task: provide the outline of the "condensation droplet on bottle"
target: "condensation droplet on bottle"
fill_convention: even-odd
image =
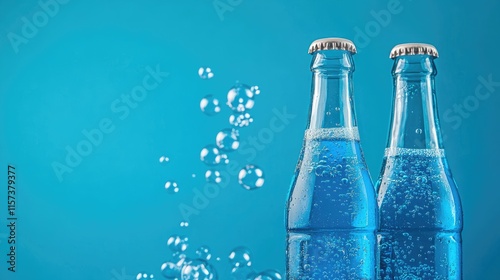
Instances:
[[[415,130],[415,133],[418,134],[422,134],[422,129],[419,128]]]

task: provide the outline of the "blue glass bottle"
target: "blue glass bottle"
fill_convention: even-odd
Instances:
[[[310,51],[313,56],[311,69],[313,73],[311,110],[302,149],[292,183],[287,206],[287,279],[313,280],[326,279],[330,280],[363,279],[376,279],[376,239],[377,215],[376,194],[361,150],[353,100],[353,87],[352,78],[354,67],[352,56],[355,52],[355,47],[351,41],[337,38],[316,40],[311,46]]]
[[[378,238],[380,253],[380,279],[431,279],[436,280],[461,279],[461,247],[462,213],[459,195],[445,157],[441,138],[434,83],[436,74],[435,59],[439,55],[433,46],[424,44],[403,44],[395,47],[391,53],[394,63],[392,72],[394,80],[394,99],[391,128],[381,174],[377,184],[380,219],[380,229]]]

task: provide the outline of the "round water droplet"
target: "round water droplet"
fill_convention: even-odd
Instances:
[[[251,266],[251,254],[249,249],[245,247],[241,246],[233,249],[229,255],[229,261],[233,268],[234,267],[238,267]]]
[[[165,156],[161,156],[159,159],[160,164],[161,163],[170,161],[169,160],[169,158]]]
[[[241,169],[238,175],[239,184],[243,186],[245,189],[249,190],[253,190],[262,187],[264,183],[264,175],[262,169],[254,165],[247,165],[242,169]]]
[[[178,184],[174,181],[167,181],[165,184],[165,189],[166,189],[168,193],[173,194],[177,193],[179,190]]]
[[[260,94],[260,90],[258,86],[253,86],[250,88],[251,90],[254,94],[254,95],[258,95]]]
[[[415,133],[420,134],[422,134],[422,129],[418,128],[420,129],[416,129],[415,132]]]
[[[198,75],[203,79],[211,79],[214,75],[211,68],[207,67],[200,67],[198,71]]]
[[[200,246],[196,251],[196,253],[200,259],[202,259],[208,261],[211,259],[212,255],[208,246]]]
[[[253,119],[249,113],[243,113],[239,114],[235,113],[237,114],[232,114],[229,118],[229,123],[236,128],[249,126],[253,121]]]
[[[180,223],[180,226],[183,227],[188,227],[189,225],[189,223],[188,222],[184,222],[184,221]]]
[[[210,145],[205,146],[202,150],[200,154],[200,158],[205,164],[213,166],[219,164],[221,160],[221,158],[219,150],[215,145],[210,144]]]
[[[182,268],[181,275],[181,280],[217,280],[217,275],[216,270],[209,264],[203,260],[199,259],[196,259],[187,264]]]
[[[166,262],[162,264],[161,268],[161,272],[164,277],[168,279],[175,279],[180,277],[180,275],[182,267],[177,266],[177,264],[173,262]]]
[[[140,273],[136,276],[136,280],[154,280],[155,278],[153,274],[145,273]]]
[[[254,93],[249,86],[242,84],[238,83],[230,89],[227,95],[227,105],[235,112],[243,112],[250,109],[254,107],[254,103],[253,96],[254,98]]]
[[[200,107],[203,113],[210,116],[214,115],[220,112],[221,110],[219,102],[213,95],[208,95],[201,99],[200,103]]]
[[[194,174],[191,174],[191,177],[194,178],[196,177],[196,174],[192,173]]]
[[[220,183],[222,180],[220,172],[216,170],[207,170],[205,174],[206,181],[210,183]]]
[[[219,148],[224,151],[229,152],[236,150],[239,146],[239,135],[238,130],[234,129],[222,129],[216,136],[216,143]]]
[[[340,107],[335,107],[335,109],[334,107],[335,111],[340,111]]]
[[[172,252],[175,253],[179,253],[183,252],[187,249],[188,245],[188,238],[186,237],[181,236],[177,235],[173,235],[167,240],[167,244]]]

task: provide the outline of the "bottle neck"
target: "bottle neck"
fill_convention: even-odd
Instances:
[[[311,71],[313,72],[312,93],[312,102],[309,117],[308,129],[335,128],[352,128],[357,126],[356,121],[352,95],[353,91],[352,76],[354,69],[354,65],[351,53],[341,50],[329,50],[327,51],[320,51],[315,53],[311,65]]]
[[[434,83],[434,79],[437,73],[433,57],[426,55],[407,55],[396,58],[393,69],[394,87],[394,95],[392,119],[390,133],[387,148],[424,149],[443,149],[440,130],[436,98]]]

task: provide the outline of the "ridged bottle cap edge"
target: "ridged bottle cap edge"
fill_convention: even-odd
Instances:
[[[333,37],[335,38],[324,38],[316,40],[311,44],[309,48],[308,53],[311,54],[317,51],[326,50],[343,50],[348,51],[354,54],[357,52],[356,48],[353,42],[347,39],[343,38],[339,38]]]
[[[404,44],[399,44],[397,45],[392,49],[389,57],[392,59],[403,55],[429,55],[437,58],[439,55],[437,49],[433,45],[422,43],[406,43]]]

